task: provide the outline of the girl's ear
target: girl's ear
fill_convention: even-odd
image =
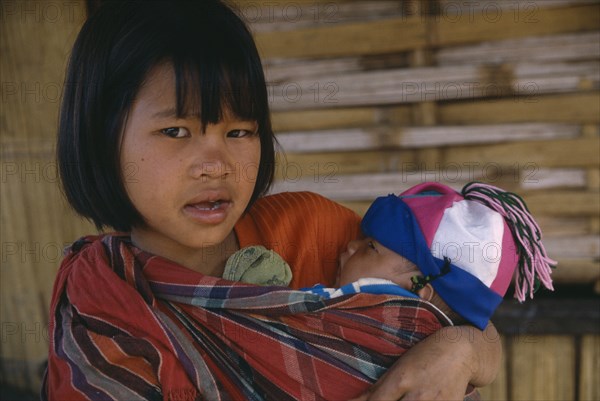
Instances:
[[[433,298],[434,290],[432,286],[428,282],[424,287],[417,291],[417,295],[422,299],[429,301]]]

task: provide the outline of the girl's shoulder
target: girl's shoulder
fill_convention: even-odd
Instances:
[[[360,225],[360,217],[353,211],[321,195],[311,192],[283,192],[260,198],[248,212],[249,217],[258,226],[289,228],[293,231],[299,227],[311,228],[318,230],[332,224],[342,230],[348,226],[352,227]]]
[[[288,216],[292,216],[296,215],[304,219],[315,219],[320,215],[324,214],[329,215],[333,213],[337,214],[341,219],[350,219],[355,220],[360,218],[353,211],[319,194],[311,192],[304,191],[302,192],[284,192],[266,196],[259,199],[252,208],[251,212],[257,214],[278,214],[283,213]]]

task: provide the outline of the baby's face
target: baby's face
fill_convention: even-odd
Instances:
[[[411,277],[421,273],[414,264],[390,249],[385,247],[378,242],[371,238],[362,239],[352,241],[347,245],[347,250],[340,255],[339,259],[340,269],[338,287],[355,281],[361,278],[379,278],[391,280],[402,287],[409,290],[412,286]]]

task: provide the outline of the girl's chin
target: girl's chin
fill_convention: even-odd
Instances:
[[[173,232],[172,230],[166,231],[160,231],[149,229],[133,229],[130,234],[134,244],[144,250],[157,254],[162,254],[157,248],[162,250],[171,249],[178,249],[183,252],[205,249],[223,246],[227,246],[234,243],[236,237],[233,228],[233,224],[228,224],[225,219],[221,224],[213,225],[215,224],[207,225],[191,224],[183,225],[184,229]]]

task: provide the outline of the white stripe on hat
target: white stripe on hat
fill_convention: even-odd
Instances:
[[[496,277],[502,254],[502,241],[504,233],[503,217],[498,213],[480,203],[467,200],[456,201],[450,208],[445,209],[444,213],[434,237],[431,249],[433,255],[437,258],[442,259],[446,257],[450,258],[453,265],[457,266],[468,272],[490,287]]]

